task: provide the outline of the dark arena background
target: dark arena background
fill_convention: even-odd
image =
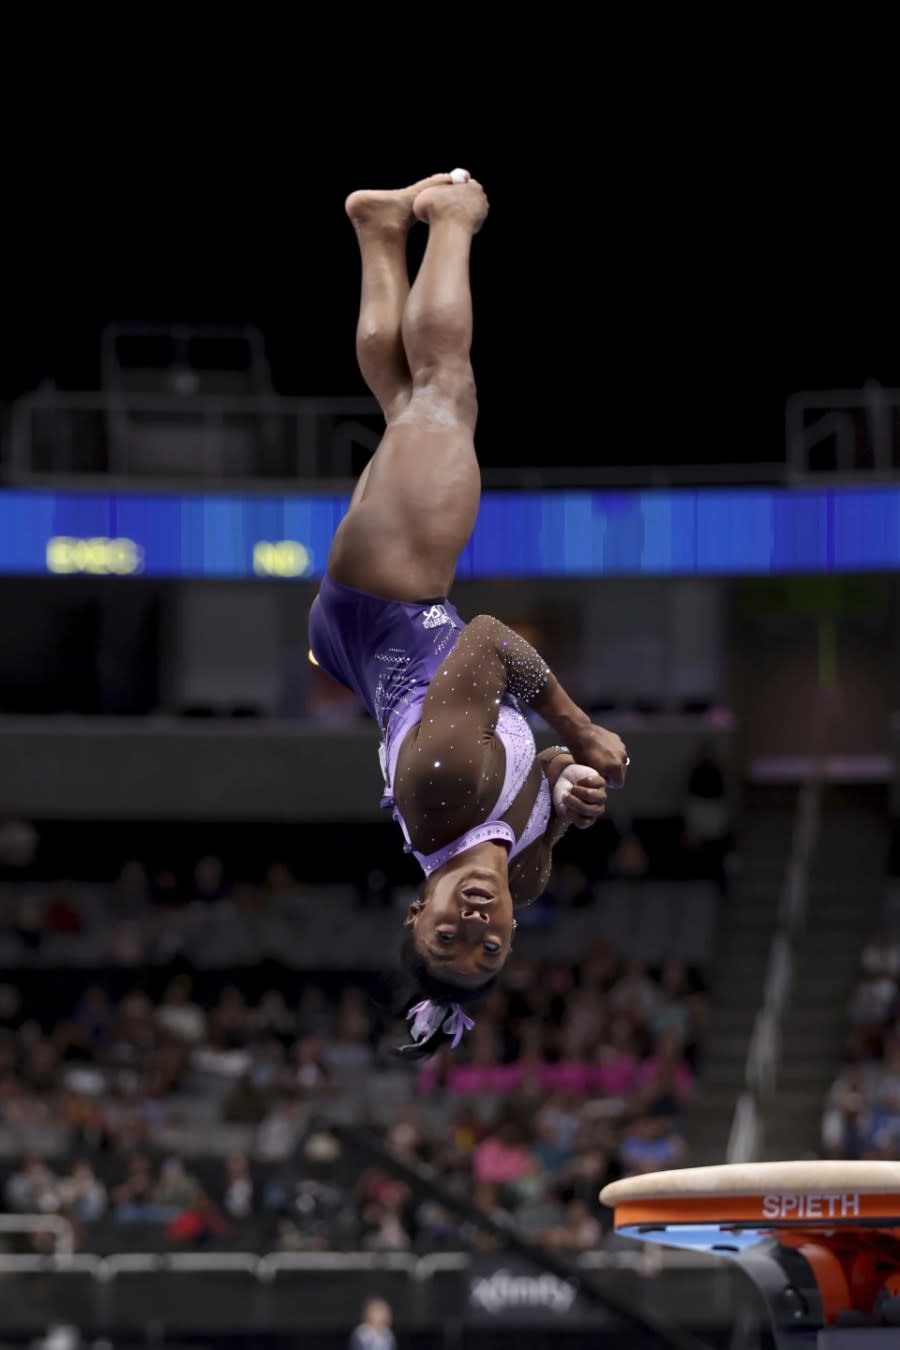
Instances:
[[[765,1308],[737,1263],[618,1236],[598,1193],[611,1180],[685,1166],[793,1159],[894,1160],[900,1157],[900,895],[895,764],[900,747],[900,357],[895,223],[883,159],[803,117],[763,143],[748,119],[716,132],[686,124],[575,147],[549,122],[534,148],[470,134],[403,137],[362,99],[355,134],[310,147],[311,127],[273,147],[252,119],[211,125],[201,107],[101,142],[84,129],[35,150],[8,226],[0,392],[0,1346],[470,1350],[769,1346]],[[485,185],[492,209],[471,256],[483,507],[452,596],[463,617],[495,613],[536,645],[582,707],[626,741],[632,764],[603,821],[562,840],[548,891],[519,915],[516,951],[458,1051],[412,1066],[391,1058],[383,1006],[417,872],[380,800],[377,730],[357,701],[309,660],[306,626],[334,527],[384,425],[354,363],[360,260],[342,202],[355,187],[395,187],[460,163]],[[350,1341],[376,1298],[396,1340],[373,1324]],[[421,257],[426,228],[410,235],[410,266]],[[535,717],[538,747],[554,739]]]

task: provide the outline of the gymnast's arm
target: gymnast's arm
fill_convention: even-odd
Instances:
[[[595,769],[605,782],[622,783],[625,778],[625,747],[616,735],[592,724],[590,717],[571,700],[538,652],[520,634],[489,614],[480,614],[466,626],[428,688],[414,744],[402,751],[397,787],[415,797],[418,810],[447,810],[448,804],[466,798],[474,805],[482,798],[497,799],[504,758],[494,736],[503,695],[509,694],[536,710],[553,729],[566,737],[574,759]],[[553,767],[556,777],[570,760],[562,760]]]
[[[560,816],[554,809],[544,833],[510,863],[510,887],[515,905],[529,905],[542,894],[549,883],[552,867],[552,851],[571,824],[582,829],[592,826],[605,810],[605,788],[599,775],[592,781],[573,785],[567,804],[567,814]],[[564,769],[575,762],[571,754],[561,747],[556,746],[539,753],[536,758],[548,780],[551,792]]]
[[[491,776],[490,759],[495,754],[494,737],[502,696],[508,693],[537,712],[566,743],[576,762],[592,767],[608,783],[617,786],[624,782],[626,751],[619,737],[593,724],[587,714],[572,701],[534,647],[512,629],[490,615],[479,615],[466,626],[449,656],[436,673],[427,692],[417,743],[420,761],[436,771],[430,775],[435,801],[446,800],[446,787],[473,779],[481,782]]]

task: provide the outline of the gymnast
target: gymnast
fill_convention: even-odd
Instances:
[[[473,320],[469,268],[472,241],[489,212],[484,190],[462,169],[397,191],[355,191],[345,204],[362,252],[362,287],[356,342],[358,364],[385,417],[386,433],[358,482],[332,542],[326,573],[309,615],[311,653],[324,671],[356,693],[380,727],[385,799],[426,879],[406,916],[403,959],[419,997],[407,1011],[412,1043],[400,1048],[411,1058],[425,1058],[447,1041],[455,1047],[473,1020],[463,1011],[492,985],[510,953],[515,927],[514,908],[540,896],[549,879],[552,849],[570,825],[586,829],[605,811],[606,787],[622,787],[629,760],[620,737],[598,726],[571,700],[535,649],[517,633],[488,614],[464,622],[448,598],[458,559],[474,527],[480,499],[480,473],[474,444],[477,404],[470,354]],[[427,247],[412,289],[407,275],[407,232],[417,219],[428,224]],[[538,753],[521,706],[531,707],[564,743]]]

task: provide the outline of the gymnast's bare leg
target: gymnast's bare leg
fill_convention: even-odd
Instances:
[[[458,558],[472,531],[480,497],[480,478],[473,437],[478,410],[469,356],[472,334],[469,258],[472,238],[487,214],[487,200],[479,184],[449,185],[449,175],[442,175],[397,193],[355,193],[346,204],[360,241],[363,273],[357,349],[361,372],[383,408],[387,424],[385,436],[360,480],[332,546],[327,570],[336,581],[389,598],[414,601],[448,594]],[[410,291],[406,269],[406,235],[411,213],[429,224],[429,240],[418,276]]]

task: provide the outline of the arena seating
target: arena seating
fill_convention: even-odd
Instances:
[[[604,1216],[595,1199],[604,1180],[686,1159],[678,1118],[693,1089],[705,1029],[706,981],[718,895],[713,883],[618,879],[598,891],[573,867],[523,919],[516,955],[501,984],[476,1011],[476,1028],[461,1051],[412,1070],[389,1056],[399,1033],[383,1003],[384,970],[407,896],[401,887],[377,904],[351,886],[302,886],[275,866],[266,885],[228,884],[213,858],[204,860],[181,890],[131,864],[116,883],[6,882],[0,890],[0,1167],[6,1209],[67,1216],[84,1250],[155,1250],[208,1245],[247,1250],[434,1250],[475,1241],[449,1214],[416,1199],[393,1179],[354,1164],[329,1134],[330,1123],[364,1125],[400,1156],[427,1162],[490,1210],[514,1212],[524,1228],[551,1244],[586,1249],[598,1241]],[[45,1251],[53,1235],[38,1233],[15,1241]],[[328,925],[310,922],[327,910]]]

